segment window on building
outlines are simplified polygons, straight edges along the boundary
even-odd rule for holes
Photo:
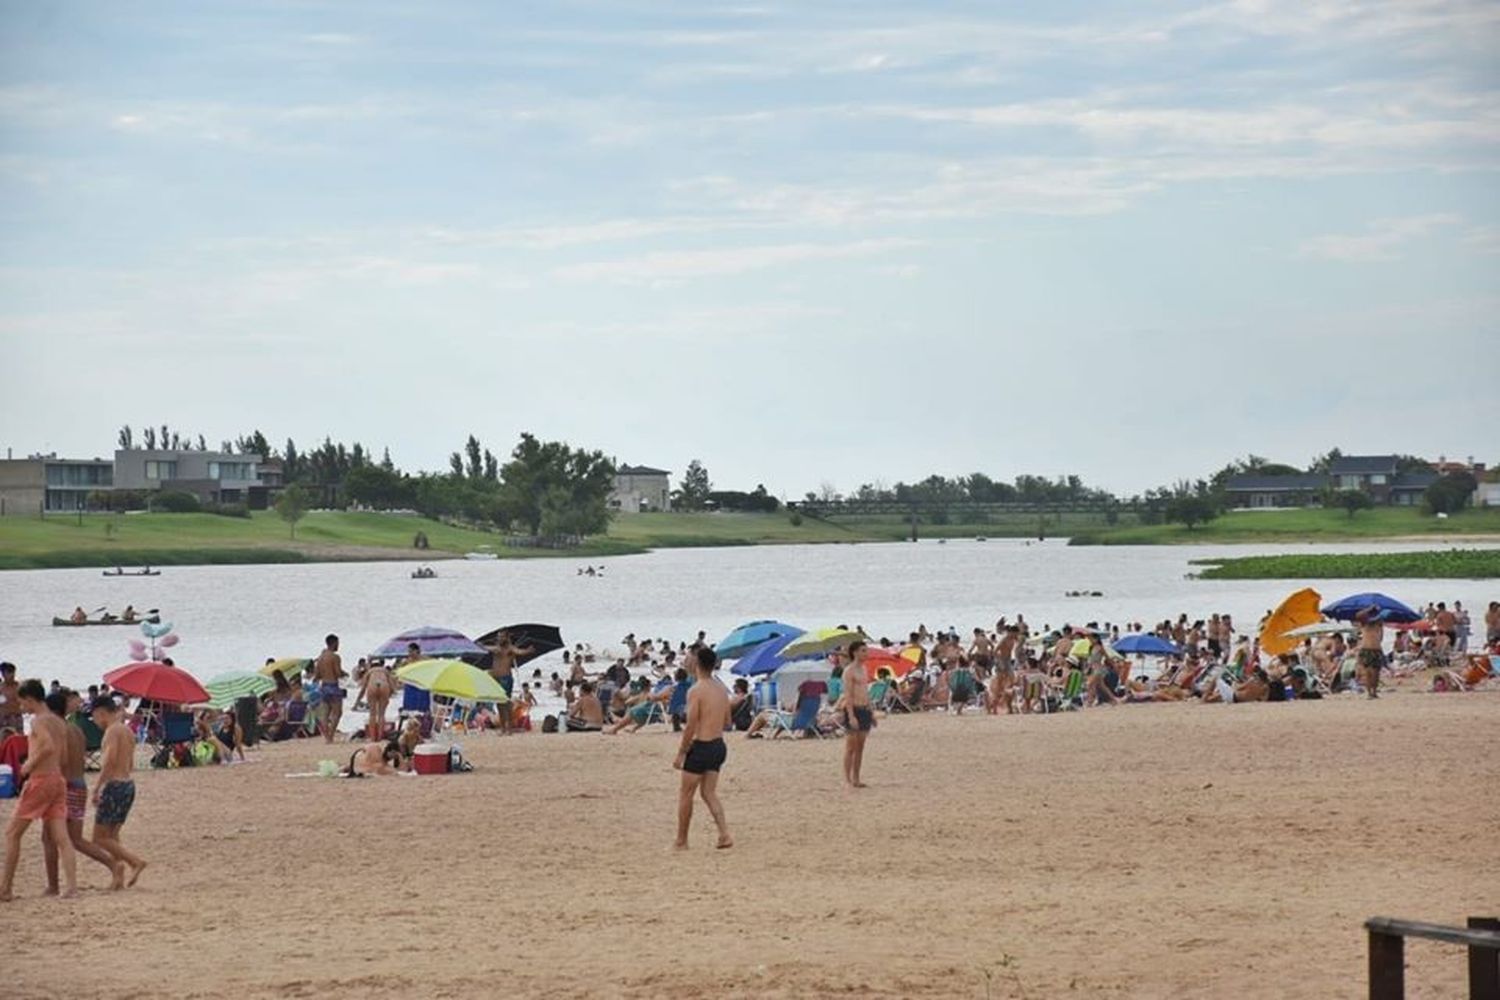
[[[155,481],[168,480],[176,478],[177,472],[177,461],[166,461],[146,460],[145,465],[145,479]]]
[[[1387,481],[1387,477],[1383,474],[1372,474],[1370,478],[1370,484],[1380,486],[1386,485]]]
[[[1361,476],[1346,474],[1340,477],[1340,488],[1346,490],[1352,490],[1359,489],[1361,485]]]

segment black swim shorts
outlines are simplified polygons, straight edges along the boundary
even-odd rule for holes
[[[695,741],[691,744],[684,761],[683,768],[685,772],[699,775],[711,772],[719,772],[727,759],[727,747],[722,738],[709,741]]]
[[[852,731],[868,732],[874,728],[875,721],[872,709],[866,706],[856,706],[851,708],[853,719]]]

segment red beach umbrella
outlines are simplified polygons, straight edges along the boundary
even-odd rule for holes
[[[178,667],[155,661],[141,661],[121,666],[105,674],[103,680],[115,689],[129,695],[169,704],[196,704],[209,702],[212,698],[197,679]]]
[[[913,661],[892,651],[877,647],[867,647],[864,664],[867,676],[872,681],[877,678],[882,668],[888,668],[896,679],[904,677],[915,665]]]

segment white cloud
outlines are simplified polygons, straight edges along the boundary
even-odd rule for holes
[[[554,273],[564,279],[580,281],[605,281],[632,284],[647,284],[679,281],[690,278],[727,276],[810,261],[869,256],[920,246],[920,241],[898,238],[879,238],[837,243],[794,243],[694,250],[653,252],[626,258],[586,262],[558,267]]]
[[[1356,234],[1326,234],[1306,240],[1298,247],[1297,256],[1351,262],[1382,262],[1400,259],[1402,250],[1408,244],[1441,229],[1459,224],[1461,220],[1453,214],[1429,214],[1375,220],[1368,225],[1365,232]]]

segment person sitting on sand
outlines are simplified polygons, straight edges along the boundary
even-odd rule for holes
[[[730,698],[731,722],[734,729],[741,732],[747,732],[754,719],[754,699],[750,691],[748,680],[743,677],[735,678]]]
[[[214,754],[210,763],[227,763],[234,757],[231,749],[217,737],[210,724],[206,713],[200,712],[194,716],[194,732],[196,741],[212,748]]]
[[[566,731],[597,732],[603,730],[605,721],[603,708],[595,692],[594,683],[585,680],[578,688],[578,693],[564,718]]]
[[[230,709],[222,713],[219,725],[214,732],[220,742],[231,750],[242,763],[245,759],[244,748],[244,733],[234,710]]]

